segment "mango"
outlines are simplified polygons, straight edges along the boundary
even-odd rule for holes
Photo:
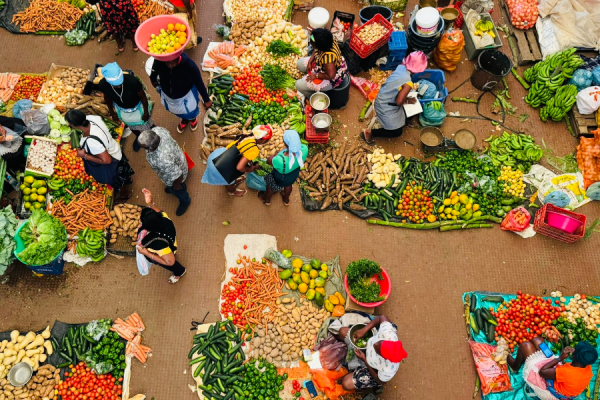
[[[309,289],[306,294],[307,299],[309,300],[313,300],[316,294],[316,291],[313,289]]]
[[[310,278],[312,278],[313,279],[318,277],[319,275],[319,271],[315,270],[311,270],[309,273]]]
[[[321,262],[317,259],[312,259],[310,262],[310,266],[315,269],[319,269],[320,265],[321,267]]]
[[[335,295],[331,295],[328,297],[328,301],[330,301],[333,305],[337,305],[339,304],[339,300],[337,296]]]
[[[325,264],[321,264],[321,270],[324,271],[328,271],[328,266]]]
[[[42,187],[37,190],[37,193],[43,195],[47,193],[47,189],[44,187]]]
[[[288,249],[284,250],[283,249],[282,254],[287,258],[291,258],[292,254],[293,254],[291,250],[286,250]]]
[[[298,291],[303,294],[305,294],[308,290],[308,285],[306,283],[302,283],[298,285]]]
[[[320,295],[325,296],[326,293],[324,288],[322,287],[316,287],[315,290],[316,292],[322,294]]]
[[[469,200],[469,197],[465,194],[461,194],[459,197],[459,202],[463,204],[467,204]]]
[[[452,210],[452,208],[448,207],[446,209],[445,207],[444,213],[447,214],[451,214]]]
[[[318,306],[323,306],[324,302],[324,293],[323,293],[319,292],[318,288],[314,291],[316,291],[314,300],[315,302]],[[324,292],[324,290],[322,291]]]
[[[329,299],[325,299],[324,302],[324,306],[325,308],[328,312],[332,312],[334,308],[334,306]]]
[[[299,274],[301,271],[301,269],[299,268],[293,268],[293,272],[297,274]]]
[[[302,266],[302,271],[307,272],[311,271],[312,269],[312,267],[310,265],[306,264]]]
[[[475,204],[472,206],[472,210],[475,212],[479,210],[480,208],[481,207],[477,204]]]
[[[315,280],[313,279],[311,279],[309,283],[309,287],[310,289],[314,289],[316,286]]]
[[[299,284],[303,282],[301,277],[300,274],[293,274],[292,280],[297,284]]]
[[[459,201],[459,197],[457,196],[453,197],[452,196],[451,203],[453,205],[454,205],[458,203]]]
[[[42,188],[40,187],[45,186],[45,181],[41,180],[36,180],[32,185],[32,187],[37,189],[38,188]]]
[[[283,280],[285,280],[289,279],[292,275],[292,271],[288,269],[285,269],[279,273],[279,278]]]
[[[300,276],[303,283],[307,284],[307,286],[310,281],[310,277],[308,273],[306,272],[302,272]]]
[[[27,184],[32,184],[34,181],[35,180],[33,176],[25,176],[24,178],[24,182]]]
[[[301,268],[303,264],[302,260],[298,258],[295,258],[292,262],[293,269],[294,268]]]
[[[445,208],[445,206],[443,205],[439,207],[438,212],[439,213],[443,213]]]
[[[319,277],[315,279],[315,283],[317,287],[322,288],[324,287],[326,282],[324,278],[320,277]]]
[[[446,206],[451,205],[452,200],[448,198],[446,199],[444,199],[443,204]]]
[[[346,302],[344,296],[339,292],[335,292],[335,296],[338,297],[339,303],[341,305],[345,305]]]
[[[319,277],[324,278],[322,279],[327,279],[328,277],[328,271],[320,271],[319,273]]]
[[[477,211],[473,213],[473,217],[478,217],[482,216],[482,212],[481,211]]]
[[[458,211],[463,206],[459,203],[455,203],[457,204],[454,204],[453,209]]]
[[[287,287],[291,290],[297,290],[298,288],[298,284],[291,279],[288,279],[286,283]]]

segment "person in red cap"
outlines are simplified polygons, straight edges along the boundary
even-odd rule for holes
[[[372,320],[369,324],[362,329],[356,332],[354,339],[362,338],[375,327],[378,331],[367,341],[366,354],[359,349],[354,350],[355,354],[366,366],[356,369],[342,378],[341,383],[345,390],[361,390],[378,387],[391,380],[398,370],[400,361],[407,357],[407,354],[403,347],[402,343],[398,339],[396,326],[386,316],[382,315]],[[340,329],[340,339],[345,340],[350,328],[346,327]]]

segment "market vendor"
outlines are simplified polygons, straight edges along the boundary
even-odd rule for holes
[[[134,52],[139,50],[134,38],[135,33],[139,26],[140,22],[137,13],[131,0],[98,0],[98,7],[108,32],[115,40],[118,46],[118,52],[124,52],[126,38],[132,41]]]
[[[77,156],[83,159],[85,172],[99,183],[112,186],[119,195],[114,196],[117,201],[127,200],[131,195],[132,176],[134,172],[119,145],[112,137],[108,128],[99,116],[91,115],[86,116],[83,112],[73,109],[66,113],[65,118],[72,129],[76,129],[82,132],[80,147],[77,151]]]
[[[184,52],[181,56],[171,61],[164,61],[154,60],[150,77],[152,85],[156,88],[161,98],[161,102],[168,111],[175,115],[181,120],[176,130],[181,133],[190,125],[192,132],[198,128],[199,102],[200,96],[204,105],[207,109],[212,106],[207,89],[202,79],[200,70],[194,61],[189,58]]]
[[[317,91],[327,91],[337,87],[341,84],[348,73],[345,59],[342,55],[337,42],[330,31],[323,28],[312,30],[310,41],[314,51],[310,57],[305,57],[298,60],[297,65],[298,70],[308,75],[296,81],[296,89],[302,93],[307,99]]]
[[[561,400],[574,399],[582,393],[588,386],[593,376],[592,366],[598,359],[598,352],[592,345],[584,341],[578,343],[574,349],[569,346],[565,347],[559,356],[547,357],[539,346],[544,344],[544,339],[537,337],[529,341],[519,343],[516,358],[508,354],[507,363],[513,371],[519,371],[524,364],[522,375],[526,383],[540,400]],[[563,363],[569,356],[573,357],[571,363]]]
[[[358,330],[355,334],[354,339],[359,339],[365,337],[369,331],[376,327],[377,331],[368,341],[366,348],[366,355],[361,350],[356,348],[354,352],[357,358],[363,362],[366,366],[356,369],[340,379],[344,389],[349,391],[354,390],[361,390],[378,387],[391,380],[398,370],[399,364],[407,355],[402,344],[398,339],[396,326],[384,315],[380,315],[374,319],[362,329]],[[351,327],[342,327],[339,331],[340,338],[347,343],[351,339],[347,337]]]
[[[285,149],[271,156],[267,159],[267,163],[273,167],[272,171],[264,177],[266,185],[266,192],[258,192],[258,196],[266,206],[270,206],[271,202],[271,198],[274,193],[280,192],[284,205],[289,207],[290,201],[290,196],[293,188],[293,184],[298,177],[301,169],[308,154],[308,146],[302,144],[298,132],[294,130],[285,130],[283,138]]]
[[[148,98],[142,84],[139,79],[130,74],[124,74],[121,68],[116,62],[112,62],[101,68],[103,78],[98,85],[104,96],[104,100],[108,107],[113,120],[123,122],[134,134],[136,138],[133,144],[133,150],[137,152],[140,148],[137,138],[142,131],[150,129],[154,126],[150,113]]]
[[[406,114],[402,104],[413,104],[417,102],[417,98],[406,98],[413,87],[410,74],[404,65],[399,65],[396,69],[384,83],[380,89],[374,103],[374,108],[382,127],[377,129],[366,129],[359,135],[368,145],[375,145],[374,137],[385,137],[389,138],[398,137],[402,134],[404,125],[406,124]]]
[[[246,195],[247,191],[236,187],[245,181],[244,173],[256,171],[260,165],[254,161],[260,156],[260,151],[257,145],[263,144],[268,142],[272,136],[272,130],[267,126],[256,126],[249,135],[243,136],[225,147],[217,149],[210,154],[207,161],[207,166],[202,179],[202,183],[206,183],[212,185],[226,186],[228,195],[240,197]]]
[[[0,116],[0,156],[6,161],[8,170],[13,171],[23,170],[25,168],[26,160],[24,153],[25,142],[21,136],[26,129],[24,122],[19,118]]]

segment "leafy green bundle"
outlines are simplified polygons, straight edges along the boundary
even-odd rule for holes
[[[380,296],[381,288],[378,282],[370,280],[375,275],[379,275],[379,280],[383,279],[381,267],[376,262],[365,259],[360,259],[349,264],[346,270],[346,274],[350,290],[350,294],[358,301],[362,303],[371,303],[380,301],[384,299],[384,296]]]
[[[7,206],[6,208],[0,210],[0,275],[3,275],[13,259],[13,252],[16,246],[16,241],[14,240],[17,224],[17,220],[12,211],[11,207]]]
[[[296,81],[289,75],[288,75],[284,69],[276,65],[270,64],[266,64],[261,71],[260,74],[262,76],[265,87],[270,90],[274,90],[290,88],[292,89],[295,88]]]
[[[67,241],[66,231],[64,226],[58,219],[51,215],[40,209],[35,209],[32,214],[19,234],[24,243],[26,248],[18,254],[18,258],[25,264],[34,266],[47,264],[54,260],[61,251],[66,247]]]
[[[290,44],[285,42],[279,39],[270,42],[266,49],[270,53],[274,55],[272,56],[279,57],[283,57],[288,55],[294,53],[298,55],[301,55],[300,49]]]

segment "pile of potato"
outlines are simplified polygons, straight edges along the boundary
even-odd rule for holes
[[[367,160],[372,164],[372,168],[369,174],[367,174],[367,178],[378,188],[382,188],[387,186],[392,178],[394,176],[394,181],[392,185],[393,189],[399,185],[400,181],[399,177],[401,170],[396,161],[402,156],[399,154],[393,155],[391,152],[386,154],[384,150],[380,148],[375,148],[373,153],[367,155]]]
[[[282,21],[287,11],[289,4],[288,0],[226,0],[223,5],[228,15],[232,16],[233,21],[245,20]]]
[[[388,28],[376,22],[362,26],[360,30],[356,33],[358,37],[362,40],[364,44],[368,45],[372,44],[376,42],[383,36],[388,32]]]
[[[256,331],[258,336],[252,340],[249,357],[257,358],[261,356],[269,362],[274,364],[278,368],[283,367],[282,363],[296,361],[302,359],[302,349],[312,349],[315,342],[316,336],[323,323],[331,314],[325,310],[314,306],[312,302],[302,298],[298,307],[295,301],[289,298],[277,299],[278,307],[275,319],[268,326],[268,332],[259,327]]]
[[[22,336],[18,330],[13,330],[10,335],[11,341],[3,340],[0,344],[0,379],[5,378],[13,366],[21,362],[27,362],[36,372],[40,367],[40,363],[46,362],[47,356],[54,354],[51,342],[45,339],[50,339],[50,328],[48,327],[40,334],[31,331]]]
[[[285,145],[283,139],[284,130],[281,126],[277,125],[271,125],[272,130],[273,134],[272,138],[265,144],[259,146],[260,150],[260,158],[266,159],[272,155],[277,153],[285,148]]]
[[[231,31],[229,35],[229,39],[233,41],[237,45],[246,45],[253,41],[256,37],[260,37],[263,33],[263,30],[265,26],[265,22],[261,21],[254,21],[245,20],[241,21],[235,21],[232,27]]]
[[[24,387],[13,387],[6,378],[0,379],[0,387],[4,390],[0,392],[0,400],[24,399],[31,400],[49,400],[57,398],[54,391],[54,386],[60,382],[60,370],[49,364],[46,364],[38,369],[37,372],[29,382]]]
[[[140,223],[140,218],[142,207],[137,205],[129,204],[117,204],[110,213],[114,223],[109,228],[110,236],[109,243],[115,243],[118,236],[127,237],[131,239],[131,245],[136,246],[138,228]]]
[[[301,25],[295,25],[288,21],[284,21],[277,23],[270,21],[266,23],[262,36],[256,38],[255,42],[257,45],[261,45],[265,47],[272,41],[279,39],[296,47],[301,50],[306,48],[308,45],[308,38],[306,33]]]
[[[89,76],[90,71],[79,68],[74,68],[70,67],[63,70],[59,75],[44,83],[44,84],[38,96],[37,102],[42,103],[53,103],[60,106],[64,106],[77,103],[77,98],[73,95],[82,93]]]

